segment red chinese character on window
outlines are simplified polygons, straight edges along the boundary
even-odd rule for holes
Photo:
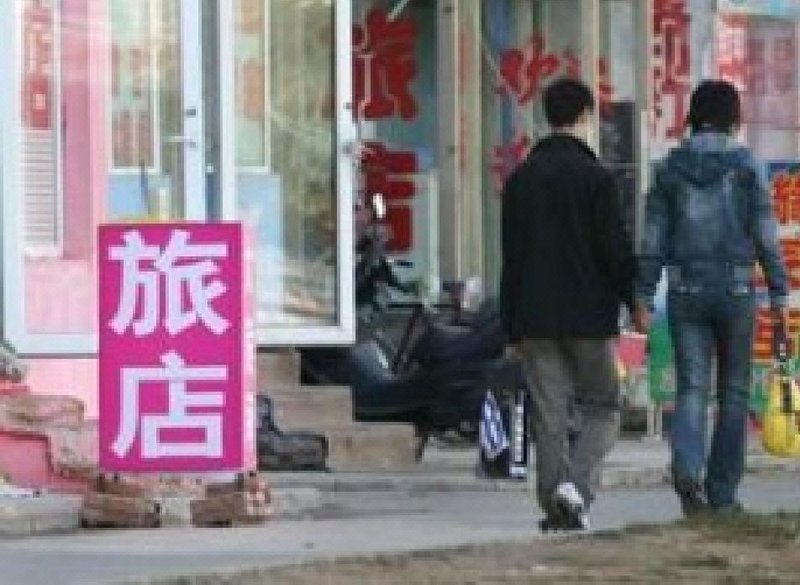
[[[390,151],[382,144],[375,142],[366,142],[361,159],[365,186],[365,194],[369,196],[379,193],[384,195],[388,199],[405,199],[414,196],[414,181],[409,176],[417,171],[417,158],[415,153],[404,151]]]
[[[778,173],[773,180],[772,185],[772,192],[774,201],[776,217],[780,223],[787,223],[800,222],[800,172],[786,172]]]
[[[502,82],[496,91],[502,95],[511,94],[521,106],[526,104],[539,94],[544,82],[558,71],[560,64],[559,56],[546,52],[544,40],[541,36],[533,36],[525,47],[507,49],[500,55],[499,70]]]
[[[413,219],[412,210],[410,206],[406,204],[392,204],[387,207],[387,215],[384,223],[388,226],[389,234],[389,239],[387,243],[387,251],[395,253],[404,253],[411,250],[413,243]]]
[[[683,136],[688,107],[688,98],[691,87],[690,70],[690,20],[687,8],[686,0],[655,0],[654,9],[654,45],[653,49],[655,90],[654,101],[657,120],[663,120],[666,126],[663,132],[667,139],[678,139]]]
[[[388,202],[386,222],[390,229],[390,239],[387,245],[388,250],[394,252],[406,252],[411,248],[413,239],[413,220],[409,201],[415,194],[413,175],[417,171],[418,165],[416,153],[404,151],[390,151],[382,144],[375,142],[367,142],[361,157],[364,181],[364,191],[367,198],[379,193],[384,195]]]
[[[493,161],[490,165],[490,171],[494,179],[495,185],[499,191],[502,188],[505,182],[513,171],[526,156],[531,146],[532,142],[530,136],[523,134],[508,144],[493,147]]]
[[[373,9],[368,12],[364,25],[353,25],[354,58],[354,91],[358,119],[380,119],[397,115],[406,120],[415,118],[418,112],[418,106],[411,92],[411,84],[417,76],[417,66],[414,53],[416,36],[415,22],[407,18],[389,19],[385,10]]]

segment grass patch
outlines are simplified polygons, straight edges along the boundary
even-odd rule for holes
[[[793,543],[800,535],[800,513],[793,513],[781,512],[777,514],[766,515],[751,513],[741,513],[710,515],[706,515],[695,518],[687,522],[687,526],[700,533],[705,537],[720,543],[753,542],[761,542],[772,545]]]
[[[723,556],[715,554],[705,554],[707,555],[692,556],[681,558],[677,563],[680,567],[687,568],[697,569],[701,568],[706,569],[726,569],[730,568],[731,564],[730,560]]]

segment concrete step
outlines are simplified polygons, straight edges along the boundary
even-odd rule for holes
[[[256,365],[257,387],[259,391],[266,391],[276,388],[298,386],[300,381],[300,354],[294,349],[274,349],[266,351],[259,351],[256,356]]]
[[[310,386],[297,386],[293,388],[276,389],[267,393],[273,399],[274,415],[278,427],[285,430],[316,430],[322,432],[329,430],[350,428],[354,423],[352,415],[352,406],[350,389],[346,387]]]
[[[355,422],[352,417],[352,406],[350,389],[346,387],[322,386],[298,386],[276,388],[268,392],[273,401],[276,422],[281,431],[302,430],[319,432],[327,437],[330,449],[328,464],[334,470],[372,471],[409,469],[415,466],[416,439],[413,426],[404,424]]]
[[[409,469],[415,467],[415,455],[417,442],[412,425],[371,423],[360,423],[349,429],[326,431],[330,447],[329,466],[335,471],[372,471]]]

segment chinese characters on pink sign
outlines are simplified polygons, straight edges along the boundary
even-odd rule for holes
[[[242,233],[239,224],[218,224],[102,225],[99,238],[100,270],[100,463],[103,470],[133,472],[192,472],[242,469],[244,454],[244,418]]]

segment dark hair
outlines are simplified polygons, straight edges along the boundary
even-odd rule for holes
[[[564,78],[554,82],[545,89],[543,98],[545,115],[548,122],[552,127],[557,128],[573,125],[585,111],[594,109],[594,99],[588,86],[579,80]]]
[[[687,122],[693,133],[710,130],[726,133],[731,133],[735,126],[738,126],[741,120],[741,106],[738,92],[732,84],[726,81],[718,80],[707,80],[700,83],[691,96],[690,108]]]

